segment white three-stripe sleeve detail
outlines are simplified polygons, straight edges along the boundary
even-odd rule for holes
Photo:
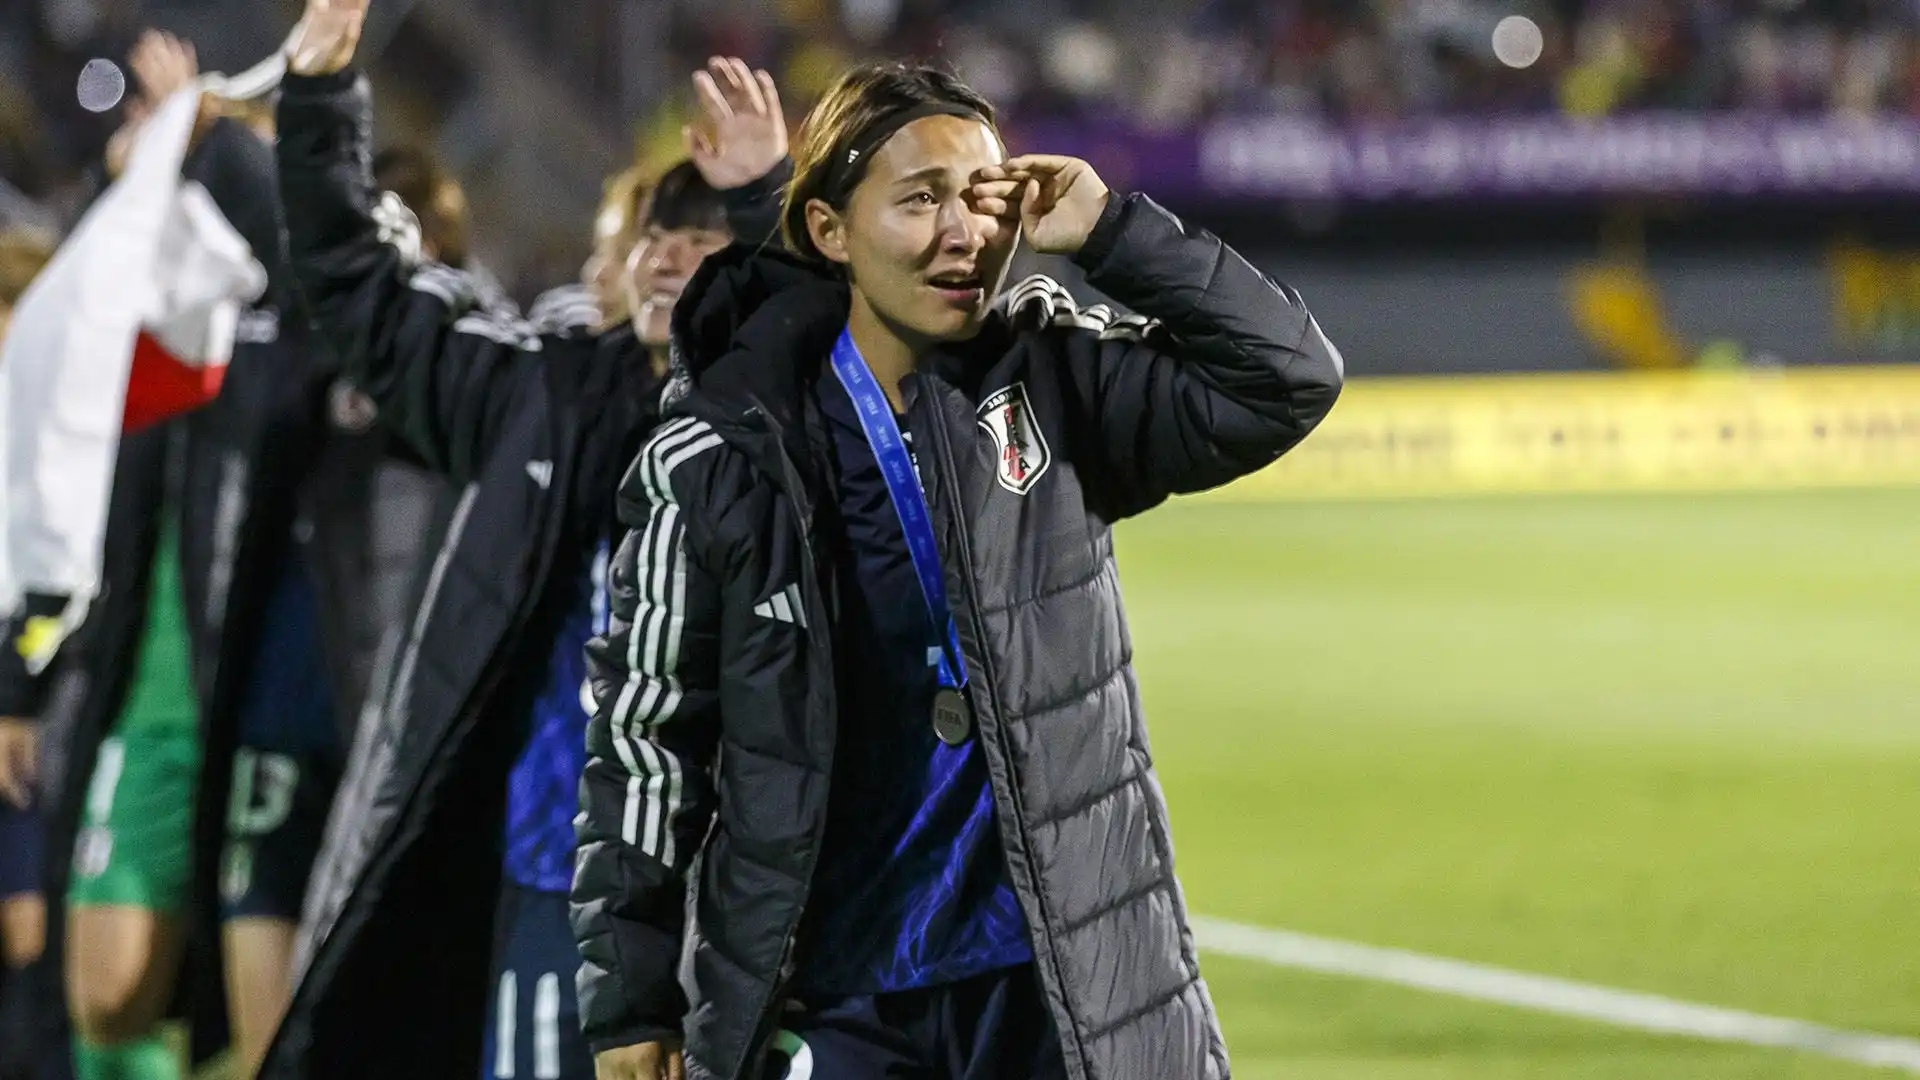
[[[510,970],[501,973],[495,1004],[496,1017],[494,1074],[497,1080],[511,1080],[515,1077],[517,1026],[517,973]]]
[[[621,827],[621,841],[629,846],[637,846],[638,840],[640,810],[643,800],[643,781],[637,768],[630,768],[630,773],[626,784]]]
[[[690,419],[683,418],[669,421],[657,430],[644,451],[639,467],[646,492],[656,505],[674,501],[663,465],[666,456],[678,447],[710,430],[703,424]]]
[[[535,1080],[561,1080],[559,1026],[560,998],[559,975],[554,972],[545,972],[536,981],[533,1015],[533,1068]]]
[[[633,706],[632,700],[640,685],[640,681],[634,677],[637,670],[637,653],[641,636],[636,614],[636,622],[628,628],[628,647],[625,662],[628,677],[621,685],[609,717],[609,735],[617,756],[629,773],[637,772],[638,765],[623,735],[624,723]],[[647,539],[656,527],[657,519],[650,517],[646,527],[633,545],[634,575],[637,589],[639,574],[647,546]]]
[[[683,418],[665,423],[650,440],[635,468],[653,506],[646,525],[632,542],[631,586],[636,598],[623,657],[628,674],[608,717],[608,737],[629,775],[621,821],[622,841],[678,870],[674,825],[682,810],[685,790],[683,767],[679,757],[652,740],[653,731],[676,715],[685,696],[677,675],[686,624],[688,572],[685,550],[685,527],[670,484],[673,472],[686,462],[720,445],[722,440],[705,423]]]

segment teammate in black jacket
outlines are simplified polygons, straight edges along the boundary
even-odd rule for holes
[[[592,1068],[571,1004],[578,959],[566,921],[578,779],[584,748],[584,645],[594,620],[595,558],[612,538],[617,475],[655,423],[664,373],[664,312],[704,255],[738,235],[768,236],[778,217],[764,174],[785,160],[785,125],[762,80],[730,61],[697,80],[718,128],[693,146],[695,163],[671,169],[651,195],[632,265],[641,280],[632,324],[597,334],[563,320],[546,331],[473,313],[461,279],[418,257],[407,216],[377,200],[365,170],[369,100],[349,64],[364,3],[310,5],[280,102],[280,172],[295,263],[318,324],[391,425],[432,465],[465,489],[386,702],[401,723],[392,770],[376,796],[369,856],[331,931],[320,942],[263,1074],[271,1077],[586,1076]],[[499,956],[487,955],[499,901]]]
[[[1335,402],[1343,365],[1296,295],[1142,196],[1110,193],[1085,161],[1005,155],[985,100],[935,69],[878,64],[851,72],[816,107],[802,131],[784,225],[799,257],[736,247],[709,260],[675,312],[673,342],[689,389],[627,472],[620,504],[630,531],[615,559],[613,631],[592,648],[594,703],[574,899],[583,1013],[605,1080],[772,1076],[784,1056],[794,1077],[1224,1078],[1227,1057],[1195,959],[1134,681],[1108,532],[1114,521],[1261,468],[1305,437]],[[1020,233],[1039,252],[1072,257],[1094,285],[1146,317],[1082,308],[1047,278],[1026,280],[995,302]],[[684,875],[701,855],[690,1001],[680,989]]]
[[[245,310],[219,398],[194,412],[124,436],[120,443],[107,522],[101,592],[80,628],[36,675],[19,651],[42,635],[14,627],[0,661],[0,715],[34,716],[55,733],[42,795],[51,812],[48,881],[71,905],[68,989],[81,1039],[80,1076],[177,1076],[177,1054],[153,1029],[174,992],[184,950],[199,1055],[224,1046],[226,997],[245,1061],[248,1036],[276,1021],[275,939],[296,913],[330,786],[327,773],[366,686],[374,643],[412,559],[413,536],[392,546],[383,526],[425,495],[376,482],[387,443],[332,412],[338,368],[306,331],[286,268],[264,112],[203,96],[206,122],[184,167],[184,178],[201,183],[268,270],[269,292]],[[191,84],[197,73],[191,48],[165,34],[148,33],[131,57],[146,107]],[[66,598],[36,594],[23,616],[57,616]],[[123,149],[138,126],[131,122],[115,143]]]

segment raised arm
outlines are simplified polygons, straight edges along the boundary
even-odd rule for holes
[[[1344,364],[1295,291],[1270,280],[1213,234],[1189,226],[1143,195],[1110,194],[1087,163],[1068,158],[1034,156],[1012,159],[976,186],[989,199],[1016,183],[1024,232],[1038,251],[1069,256],[1087,273],[1090,284],[1144,317],[1118,319],[1102,308],[1081,311],[1063,289],[1042,278],[1023,283],[1010,296],[1016,308],[1029,303],[1066,339],[1067,376],[1075,390],[1076,451],[1088,458],[1081,465],[1110,519],[1138,513],[1173,495],[1215,487],[1267,465],[1301,441],[1331,409],[1343,384]]]
[[[730,230],[737,242],[756,245],[778,240],[782,194],[794,171],[788,152],[788,134],[782,105],[775,82],[765,70],[753,70],[739,58],[716,58],[692,77],[698,115],[683,131],[689,157],[707,182],[723,197]]]
[[[336,353],[348,378],[378,404],[383,420],[396,429],[428,466],[463,483],[476,472],[523,390],[539,377],[539,339],[523,322],[486,309],[466,275],[422,258],[417,220],[394,195],[376,193],[371,173],[371,105],[367,86],[349,67],[367,0],[310,0],[301,36],[292,46],[278,113],[278,169],[292,266],[322,340]]]

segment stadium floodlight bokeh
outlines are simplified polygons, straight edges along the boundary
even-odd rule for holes
[[[117,64],[108,59],[95,59],[87,62],[80,72],[76,90],[77,101],[82,108],[94,113],[104,112],[119,104],[125,94],[125,75]]]
[[[1524,15],[1510,15],[1500,20],[1494,29],[1491,42],[1495,57],[1509,68],[1522,69],[1532,66],[1540,57],[1544,48],[1544,39],[1538,24]]]

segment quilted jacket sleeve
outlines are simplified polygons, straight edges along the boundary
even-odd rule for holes
[[[1140,512],[1173,495],[1212,488],[1260,469],[1299,443],[1330,410],[1343,386],[1344,362],[1293,289],[1277,284],[1212,234],[1190,227],[1145,196],[1113,194],[1105,213],[1075,261],[1087,272],[1089,283],[1144,317],[1119,319],[1099,308],[1081,312],[1065,297],[1057,306],[1056,322],[1076,323],[1067,374],[1078,402],[1076,426],[1090,434],[1095,476],[1113,519]]]
[[[728,223],[736,242],[755,246],[779,242],[780,219],[783,192],[793,175],[793,162],[786,157],[764,176],[741,187],[722,190],[721,194]]]
[[[618,512],[628,531],[615,556],[610,577],[612,616],[608,635],[591,643],[588,651],[593,704],[577,829],[579,845],[572,896],[572,925],[583,959],[577,986],[584,1032],[595,1052],[678,1034],[687,1006],[677,975],[685,920],[685,875],[714,815],[715,793],[710,770],[719,731],[717,632],[721,604],[717,580],[690,555],[682,503],[687,462],[718,445],[720,439],[695,420],[679,419],[663,425],[640,453],[622,485]]]

